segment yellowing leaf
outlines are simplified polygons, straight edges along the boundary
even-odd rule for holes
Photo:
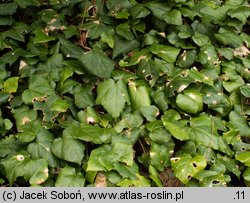
[[[8,78],[4,83],[4,92],[9,93],[15,93],[17,91],[18,85],[18,81],[19,77],[10,77],[12,78]]]

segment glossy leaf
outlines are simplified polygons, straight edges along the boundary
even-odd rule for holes
[[[188,140],[191,132],[191,129],[187,126],[185,121],[181,121],[178,114],[174,117],[170,115],[170,117],[168,117],[168,113],[172,112],[170,111],[166,111],[164,115],[164,116],[161,117],[163,124],[167,130],[168,131],[177,139],[182,140]]]
[[[180,51],[180,49],[173,47],[163,45],[159,44],[153,44],[150,49],[153,54],[155,54],[166,61],[167,62],[175,62],[176,59]]]
[[[194,90],[184,90],[184,94],[179,94],[176,98],[176,102],[179,108],[180,108],[184,111],[188,113],[197,113],[197,112],[202,110],[203,108],[203,104],[202,95],[198,92]]]
[[[150,99],[148,90],[146,86],[143,86],[138,84],[134,81],[130,81],[128,85],[128,89],[131,102],[131,107],[132,105],[133,110],[137,110],[141,108],[142,107],[146,107],[151,105],[151,99]]]
[[[236,155],[236,159],[243,163],[247,166],[249,167],[250,165],[250,152],[243,152],[243,153]]]
[[[110,128],[102,128],[97,126],[93,126],[88,124],[81,124],[81,126],[79,127],[75,125],[71,125],[70,128],[72,132],[76,132],[71,135],[76,139],[83,140],[83,141],[92,142],[98,144],[109,143],[111,140],[112,134],[114,134],[114,130]]]

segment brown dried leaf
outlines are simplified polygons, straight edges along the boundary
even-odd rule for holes
[[[106,185],[106,177],[103,173],[99,172],[96,177],[95,182],[95,187],[106,187],[107,183]]]

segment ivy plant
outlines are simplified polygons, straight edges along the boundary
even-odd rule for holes
[[[250,186],[250,20],[250,6],[248,0],[150,0],[1,0],[0,7],[0,174],[0,185],[9,186],[100,186],[100,178],[103,186],[121,187],[188,186],[210,187],[215,186]]]

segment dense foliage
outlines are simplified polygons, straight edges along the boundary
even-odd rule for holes
[[[163,0],[140,1],[136,0],[1,0],[0,7],[0,154],[0,184],[7,186],[124,186],[250,186],[250,181],[250,56],[250,20],[250,7],[247,0]]]

